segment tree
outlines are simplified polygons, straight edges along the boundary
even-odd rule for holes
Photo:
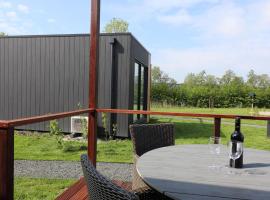
[[[155,66],[154,66],[151,71],[151,75],[152,83],[153,83],[151,89],[151,99],[156,102],[160,102],[164,103],[165,102],[175,104],[177,100],[176,95],[177,91],[176,93],[175,87],[177,86],[176,83],[178,83],[174,79],[169,77],[167,73],[163,72],[159,67]]]
[[[197,81],[196,76],[194,73],[190,73],[185,77],[184,82],[184,84],[189,86],[193,86],[197,85]]]
[[[184,83],[190,86],[215,86],[219,83],[216,82],[218,82],[216,77],[212,75],[208,75],[205,70],[204,70],[197,74],[192,73],[188,74],[185,78]]]
[[[223,76],[221,77],[220,82],[221,85],[227,85],[231,83],[236,77],[236,74],[231,70],[227,70]]]
[[[263,74],[259,75],[255,74],[254,70],[251,70],[248,75],[247,85],[253,88],[265,88],[270,87],[270,78],[267,74]]]
[[[203,70],[197,74],[191,73],[187,75],[184,81],[184,83],[187,87],[191,89],[189,93],[192,100],[193,101],[191,101],[194,106],[206,107],[206,104],[209,108],[214,107],[215,97],[217,96],[218,86],[218,82],[216,77],[212,75],[208,75],[205,70]]]
[[[258,87],[261,88],[266,88],[270,87],[270,78],[268,74],[262,74],[260,75],[259,76],[259,80]]]
[[[257,76],[254,71],[255,70],[251,70],[248,74],[247,84],[250,86],[255,88],[257,84]]]
[[[109,33],[115,33],[124,32],[128,32],[128,28],[129,26],[128,22],[119,18],[113,18],[110,22],[105,25],[104,32]]]
[[[0,32],[0,37],[6,36],[8,35],[4,32]]]
[[[152,79],[152,83],[163,83],[175,85],[177,83],[176,80],[168,76],[168,74],[164,72],[159,68],[161,67],[155,66],[154,66],[151,71]]]
[[[168,84],[170,82],[170,78],[168,75],[161,71],[159,67],[153,67],[152,74],[152,82],[154,83],[152,86],[152,101],[162,103],[164,102],[175,105],[202,107],[207,107],[211,108],[216,107],[249,107],[251,103],[260,108],[264,107],[269,109],[270,105],[270,77],[266,74],[257,74],[253,71],[250,71],[247,81],[245,82],[243,77],[237,75],[231,70],[226,71],[224,75],[220,78],[213,75],[208,74],[204,71],[197,73],[191,73],[186,76],[184,83],[172,85]],[[250,98],[250,93],[256,93],[256,98]]]

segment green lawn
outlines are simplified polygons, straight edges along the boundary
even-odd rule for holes
[[[15,178],[15,194],[14,199],[19,200],[53,200],[67,188],[72,184],[76,181],[75,180],[71,180],[51,179],[44,179],[24,178]]]
[[[170,118],[166,119],[165,118],[159,121],[162,122],[171,122],[175,124],[176,130],[176,144],[207,144],[208,140],[211,135],[213,131],[213,124],[209,123],[202,123],[190,121],[180,120]],[[260,149],[265,150],[270,150],[270,139],[266,137],[266,128],[243,127],[242,126],[241,130],[244,134],[245,138],[245,147]],[[230,140],[230,136],[234,129],[234,125],[221,125],[221,135],[223,144],[225,144]]]
[[[58,148],[56,141],[53,136],[49,136],[48,134],[38,135],[32,135],[28,136],[15,134],[15,160],[62,160],[77,161],[80,159],[80,155],[86,153],[86,151],[63,152],[63,150]],[[126,140],[104,141],[98,140],[98,146],[97,153],[98,161],[103,162],[126,162],[132,160],[132,155],[131,153],[132,149],[131,140]]]
[[[78,161],[81,154],[86,153],[86,151],[65,152],[58,148],[54,139],[54,138],[48,135],[38,136],[24,136],[15,134],[15,159],[40,160],[65,160]],[[213,131],[213,125],[212,123],[187,120],[182,120],[171,118],[160,118],[158,122],[171,122],[175,123],[176,129],[176,144],[206,144]],[[97,160],[105,162],[132,162],[132,144],[130,140],[100,141],[99,139],[98,144]],[[253,148],[270,150],[270,140],[266,136],[266,128],[259,128],[243,126],[242,131],[245,136],[245,146]],[[222,124],[221,131],[224,145],[228,141],[231,134],[234,129],[233,125]]]

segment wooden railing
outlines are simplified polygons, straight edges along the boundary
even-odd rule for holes
[[[85,109],[68,112],[59,113],[33,117],[13,120],[0,121],[0,199],[9,200],[13,200],[14,184],[14,128],[18,126],[41,122],[68,117],[79,115],[87,113],[94,116],[96,119],[96,113],[107,113],[130,114],[157,115],[168,116],[196,117],[201,118],[214,118],[214,123],[213,134],[216,136],[220,136],[221,118],[227,118],[232,119],[237,117],[241,117],[242,119],[259,120],[270,120],[270,117],[251,116],[235,115],[206,114],[189,113],[171,112],[144,111],[133,110],[115,109],[97,109],[91,108],[89,109]],[[92,145],[95,141],[88,140],[88,155],[90,153],[94,155],[94,159],[96,156],[96,147]],[[88,134],[95,131],[89,129]],[[92,155],[88,157],[93,158]],[[95,162],[95,159],[92,160]]]
[[[255,116],[239,115],[219,114],[204,114],[196,113],[176,112],[169,112],[149,111],[145,111],[117,109],[96,109],[97,112],[111,113],[126,114],[136,114],[151,115],[170,116],[192,117],[205,118],[213,118],[214,120],[214,125],[213,134],[218,137],[220,136],[221,120],[222,118],[227,119],[236,119],[234,118],[239,117],[242,119],[256,120],[260,120],[269,121],[270,119],[270,117],[266,116]]]

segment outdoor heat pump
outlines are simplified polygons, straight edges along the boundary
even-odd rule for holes
[[[83,133],[83,131],[86,125],[87,128],[88,121],[88,117],[84,116],[74,116],[72,117],[71,118],[71,133]]]

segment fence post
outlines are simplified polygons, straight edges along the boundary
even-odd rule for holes
[[[216,137],[220,137],[221,129],[221,118],[214,118],[214,136]]]
[[[14,190],[14,128],[8,128],[4,129],[0,128],[0,199],[9,200],[13,200]]]
[[[270,137],[270,120],[268,120],[267,123],[267,137]]]

